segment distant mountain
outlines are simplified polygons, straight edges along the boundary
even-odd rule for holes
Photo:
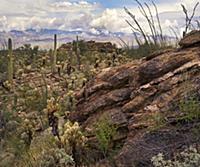
[[[29,43],[33,45],[38,45],[42,48],[50,48],[52,47],[53,39],[53,35],[56,34],[58,35],[58,41],[60,44],[69,42],[75,40],[77,35],[79,36],[79,39],[90,40],[101,41],[106,42],[104,41],[109,41],[113,43],[116,43],[118,46],[123,45],[121,39],[120,41],[119,37],[124,40],[127,44],[136,45],[135,40],[134,42],[134,37],[132,34],[128,34],[121,32],[110,32],[104,29],[94,29],[86,31],[78,30],[67,30],[69,31],[54,29],[38,29],[40,30],[32,29],[28,29],[24,31],[16,30],[12,30],[8,32],[0,32],[0,48],[1,48],[6,45],[5,44],[7,40],[7,38],[12,38],[14,43],[14,47],[18,47],[24,44]]]
[[[54,29],[42,29],[38,30],[32,29],[28,29],[24,31],[27,33],[30,33],[38,35],[49,35],[56,34],[60,35],[58,34],[64,35],[73,34],[77,34],[77,35],[82,33],[82,31],[69,31]]]
[[[12,30],[8,32],[0,32],[0,46],[8,40],[6,39],[10,37],[14,40],[15,47],[17,47],[26,43],[29,43],[35,45],[39,45],[42,47],[46,48],[50,48],[52,44],[53,39],[53,35],[56,34],[58,35],[58,39],[59,43],[64,43],[69,42],[75,39],[76,39],[77,34],[78,35],[80,39],[88,40],[103,41],[110,41],[116,43],[119,41],[118,36],[123,37],[130,38],[132,34],[127,34],[120,32],[113,33],[103,29],[97,29],[85,31],[79,30],[67,30],[69,31],[54,29],[38,29],[40,30],[32,29],[28,29],[23,31],[17,30]]]
[[[20,36],[24,36],[25,34],[25,32],[16,30],[11,30],[10,32],[12,35],[20,37]]]

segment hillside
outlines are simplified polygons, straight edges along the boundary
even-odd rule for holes
[[[97,141],[94,135],[95,125],[101,119],[108,119],[113,125],[117,127],[117,133],[113,138],[110,150],[114,150],[118,145],[117,152],[111,161],[103,160],[100,166],[107,166],[128,167],[135,166],[139,167],[150,166],[151,158],[159,153],[163,153],[169,158],[176,152],[181,152],[184,148],[194,144],[199,144],[200,110],[199,105],[195,108],[194,106],[195,100],[199,100],[200,96],[200,31],[190,34],[180,41],[180,49],[164,50],[159,53],[151,55],[147,57],[118,67],[106,69],[89,82],[81,91],[77,92],[76,97],[78,101],[76,112],[70,114],[70,120],[79,122],[88,135],[90,143],[94,143],[92,147],[94,150],[98,149]],[[91,158],[101,157],[97,154],[90,154]]]
[[[75,41],[71,43],[67,43],[56,49],[56,34],[54,38],[54,50],[44,51],[30,45],[25,45],[15,50],[9,50],[9,55],[13,56],[13,59],[8,59],[7,50],[2,51],[0,59],[2,75],[0,77],[0,166],[4,167],[87,167],[162,167],[162,163],[170,164],[165,159],[177,163],[189,160],[186,164],[191,162],[199,165],[200,128],[200,31],[193,31],[180,40],[178,49],[167,46],[149,54],[153,50],[136,49],[128,54],[125,50],[118,49],[110,43],[102,43],[91,41]],[[186,158],[177,158],[184,149]],[[8,68],[13,62],[13,72]],[[52,60],[56,54],[57,62]],[[141,55],[136,55],[142,51]]]

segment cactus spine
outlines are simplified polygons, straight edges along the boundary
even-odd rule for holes
[[[12,45],[12,41],[10,37],[8,40],[8,79],[9,83],[11,83],[12,85],[13,81],[13,56]]]
[[[54,38],[54,48],[53,55],[53,59],[52,62],[53,60],[52,65],[52,73],[56,73],[56,68],[57,54],[57,36],[55,33]]]

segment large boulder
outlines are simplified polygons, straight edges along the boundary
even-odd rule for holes
[[[193,45],[196,44],[200,43],[200,31],[194,30],[189,33],[182,39],[181,40],[179,43],[180,46],[183,47],[188,47]]]
[[[185,97],[186,94],[194,93],[200,97],[200,45],[197,38],[189,40],[190,36],[188,36],[179,43],[184,48],[171,50],[152,57],[147,59],[136,60],[134,62],[117,67],[105,69],[86,85],[81,91],[77,92],[76,97],[78,102],[76,112],[71,113],[70,117],[71,121],[78,121],[86,132],[86,134],[90,134],[94,129],[94,125],[102,116],[106,116],[112,123],[118,127],[118,132],[117,137],[113,139],[123,145],[114,157],[112,164],[105,160],[99,163],[99,166],[112,166],[113,164],[118,167],[140,166],[145,167],[152,166],[151,162],[151,158],[161,152],[170,157],[175,152],[182,149],[186,146],[199,142],[199,137],[192,132],[191,129],[199,126],[200,122],[186,123],[175,119],[180,113],[177,105],[181,98]],[[160,114],[164,115],[165,124],[162,124],[155,128],[155,123]],[[91,134],[89,137],[94,138]],[[199,31],[194,33],[199,34]]]

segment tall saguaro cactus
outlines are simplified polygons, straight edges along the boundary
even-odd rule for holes
[[[10,37],[8,40],[8,79],[9,83],[13,83],[13,56],[12,45],[12,41]]]
[[[56,73],[56,68],[57,54],[57,36],[55,33],[54,38],[54,49],[53,53],[52,66],[52,73]]]

